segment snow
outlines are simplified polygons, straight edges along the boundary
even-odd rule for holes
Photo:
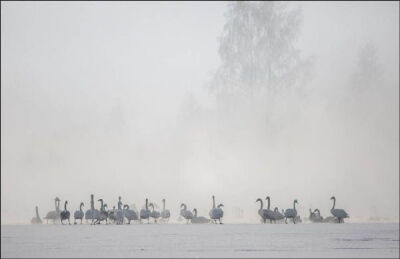
[[[100,225],[96,226],[86,225],[3,225],[1,232],[1,257],[390,257],[399,258],[399,223],[356,223],[334,224],[329,223],[311,224],[302,224],[227,224],[222,225],[208,224],[201,225],[183,224],[148,224],[116,225]]]

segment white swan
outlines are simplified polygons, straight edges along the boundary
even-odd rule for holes
[[[154,220],[154,223],[157,223],[157,220],[161,215],[159,211],[155,211],[154,209],[154,205],[155,204],[151,203],[150,202],[149,207],[152,207],[152,211],[150,213],[150,218],[151,216]]]
[[[260,202],[260,209],[258,211],[259,216],[260,216],[262,221],[264,222],[262,223],[266,223],[267,215],[266,216],[266,211],[263,207],[263,203],[262,199],[258,198],[256,201],[256,202]]]
[[[99,224],[103,221],[105,220],[107,225],[109,223],[107,222],[108,216],[108,211],[106,210],[107,204],[105,204],[103,203],[103,199],[100,199],[98,200],[101,204],[99,213],[96,214],[94,223],[92,224]]]
[[[187,210],[187,208],[186,204],[182,203],[180,207],[182,208],[183,206],[183,209],[181,209],[180,214],[181,216],[187,220],[187,222],[188,224],[190,219],[191,221],[193,217],[193,213],[191,211]]]
[[[64,224],[63,222],[64,220],[68,220],[68,224],[70,224],[70,213],[67,209],[67,206],[68,202],[66,199],[64,206],[64,212],[63,210],[60,214],[61,223]]]
[[[276,206],[273,212],[274,212],[274,218],[276,222],[276,220],[280,221],[284,219],[285,217],[283,213],[284,213],[283,210],[281,214],[281,211],[280,213],[277,207]]]
[[[74,224],[78,224],[76,222],[77,219],[80,219],[81,221],[81,225],[82,223],[82,221],[84,216],[84,212],[82,210],[82,206],[84,206],[84,203],[82,202],[81,201],[79,210],[76,210],[74,213]]]
[[[335,206],[336,200],[335,196],[332,196],[331,199],[333,199],[333,206],[331,210],[331,214],[335,217],[337,218],[339,223],[344,223],[344,218],[348,218],[349,216],[345,210],[341,209],[335,209]]]
[[[98,210],[94,208],[94,196],[95,195],[91,194],[90,209],[88,209],[85,213],[85,217],[86,221],[91,220],[92,222],[91,221],[92,225],[97,216],[99,212]]]
[[[148,208],[148,199],[146,198],[145,204],[145,208],[143,209],[141,209],[140,214],[140,222],[141,224],[141,220],[144,219],[148,219],[148,224],[149,222],[150,214],[150,210]]]
[[[40,218],[38,210],[38,206],[35,207],[36,215],[36,216],[31,219],[31,223],[34,224],[42,224],[42,220]]]
[[[270,223],[272,223],[272,221],[276,222],[275,215],[275,214],[270,208],[270,197],[268,196],[266,197],[267,203],[267,207],[265,211],[266,215],[266,218],[270,220]]]
[[[170,217],[170,211],[165,209],[165,201],[167,200],[163,199],[162,198],[163,205],[163,209],[161,213],[161,218],[166,221],[168,222]]]
[[[295,207],[296,203],[298,203],[298,201],[296,200],[294,200],[293,205],[293,209],[286,209],[285,214],[284,212],[285,218],[285,222],[287,225],[287,220],[288,218],[292,218],[294,225],[295,223],[295,222],[297,215],[297,211]]]
[[[57,196],[54,201],[55,201],[55,210],[53,211],[48,212],[44,218],[45,220],[46,218],[46,223],[48,223],[48,220],[52,220],[54,224],[56,221],[56,220],[60,219],[60,200]]]
[[[323,222],[323,218],[320,214],[320,213],[319,209],[315,209],[313,212],[310,207],[309,212],[310,212],[309,219],[311,222],[316,223]]]
[[[124,213],[122,209],[121,195],[120,197],[119,195],[118,200],[118,205],[117,203],[118,208],[114,213],[115,219],[117,220],[115,220],[117,225],[123,224],[124,220]]]
[[[191,223],[196,224],[205,224],[210,222],[210,219],[207,218],[202,216],[197,216],[197,210],[195,207],[193,210],[194,214],[192,219],[191,222]]]
[[[215,224],[218,219],[221,225],[222,224],[221,219],[223,216],[223,210],[220,208],[224,205],[222,204],[218,205],[218,207],[215,206],[215,197],[214,195],[212,196],[213,202],[213,206],[209,213],[210,218],[211,218]]]
[[[134,210],[130,209],[129,205],[125,204],[123,208],[124,208],[124,215],[128,221],[129,222],[126,224],[130,224],[130,221],[134,220],[138,220],[138,216],[136,212]]]

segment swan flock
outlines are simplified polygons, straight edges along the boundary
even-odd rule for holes
[[[142,224],[144,219],[149,225],[151,219],[153,224],[160,223],[168,223],[171,216],[170,210],[166,209],[166,200],[162,198],[162,211],[157,211],[158,205],[154,202],[150,202],[146,197],[145,204],[139,212],[134,205],[123,204],[121,195],[118,197],[117,206],[109,210],[106,203],[101,199],[97,199],[100,204],[100,209],[95,209],[94,194],[90,195],[90,208],[84,212],[82,208],[84,207],[84,201],[80,202],[79,210],[76,210],[73,215],[75,225],[78,221],[82,225],[84,219],[92,225],[106,224],[131,224],[131,221]],[[261,223],[288,223],[288,218],[294,224],[302,222],[295,205],[299,203],[297,199],[293,199],[293,206],[281,211],[276,206],[273,211],[271,208],[271,199],[268,195],[266,198],[266,206],[264,209],[264,201],[260,198],[256,199],[255,203],[259,202],[260,206],[258,213]],[[178,220],[185,220],[186,224],[207,224],[211,223],[218,224],[223,224],[222,220],[224,215],[223,204],[216,205],[215,197],[213,194],[212,199],[212,206],[209,212],[209,218],[197,215],[197,208],[189,209],[186,203],[181,203],[179,216]],[[331,211],[332,216],[323,219],[319,209],[313,210],[309,209],[310,214],[308,220],[313,223],[329,222],[332,223],[344,223],[344,218],[349,218],[349,214],[343,209],[335,208],[336,202],[335,196],[332,196],[333,204]],[[64,210],[60,210],[60,206],[61,198],[55,197],[55,210],[48,212],[44,218],[47,224],[50,219],[53,223],[59,222],[64,225],[66,220],[70,226],[70,219],[71,213],[67,208],[68,200],[64,200]],[[31,224],[42,224],[39,214],[38,205],[35,208],[36,215],[31,220]]]

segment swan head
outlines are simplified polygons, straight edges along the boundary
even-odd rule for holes
[[[99,202],[103,202],[103,199],[98,199]]]
[[[297,198],[296,200],[295,198],[294,203],[298,203]]]
[[[181,208],[186,206],[183,202],[180,206]]]
[[[161,202],[165,202],[165,198],[161,200],[163,201]]]
[[[266,200],[270,200],[270,197],[268,196],[267,195]]]
[[[123,207],[123,209],[129,209],[129,205],[125,204]]]
[[[105,208],[108,207],[106,203],[102,206]]]
[[[221,203],[221,204],[218,205],[218,208],[223,207],[225,206]]]
[[[333,196],[329,199],[334,200],[336,199],[335,196]]]
[[[262,202],[263,201],[259,198],[255,201],[258,202],[258,201]]]
[[[57,197],[56,196],[55,201],[59,201],[61,200]]]
[[[80,206],[84,206],[84,202],[82,202],[81,201]]]

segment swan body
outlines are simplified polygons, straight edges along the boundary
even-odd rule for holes
[[[150,210],[148,208],[148,200],[146,197],[145,208],[143,209],[141,209],[140,214],[140,223],[142,219],[147,219],[149,224],[150,213],[151,214]]]
[[[82,201],[80,204],[80,209],[74,212],[74,224],[78,224],[76,222],[77,219],[80,219],[81,221],[81,225],[82,223],[82,221],[84,216],[84,212],[82,210],[82,206],[84,206],[84,204]]]
[[[163,204],[163,209],[161,213],[161,218],[166,221],[168,222],[170,217],[170,211],[165,209],[165,199],[162,200]]]
[[[183,207],[180,212],[180,215],[187,220],[187,222],[188,224],[190,219],[191,221],[193,217],[193,213],[191,211],[187,210],[187,208],[186,204],[182,203],[181,206],[181,208]]]
[[[224,213],[221,207],[224,205],[222,204],[220,204],[217,208],[215,205],[215,197],[214,195],[212,196],[213,202],[213,206],[209,213],[210,219],[214,221],[215,224],[217,220],[219,220],[220,224],[222,224],[221,220],[223,216]]]
[[[70,213],[67,209],[67,206],[68,202],[66,199],[64,206],[64,212],[63,210],[60,214],[60,219],[62,224],[64,224],[63,222],[64,220],[68,220],[68,224],[70,224]]]
[[[210,222],[210,219],[207,218],[202,216],[197,216],[197,209],[195,208],[194,207],[193,212],[194,214],[192,219],[191,222],[191,223],[196,224],[205,224]]]
[[[130,221],[134,220],[138,220],[138,216],[136,212],[134,210],[130,209],[129,205],[125,204],[124,207],[124,215],[125,217],[128,221],[127,225],[128,224],[130,224]]]
[[[297,215],[297,211],[295,207],[296,203],[298,203],[298,201],[296,200],[294,200],[293,205],[293,209],[286,209],[285,213],[284,211],[285,218],[285,222],[287,225],[287,219],[290,218],[292,219],[294,224],[295,224]]]
[[[35,207],[36,216],[31,219],[31,224],[42,224],[42,221],[39,215],[38,208],[38,206]]]
[[[333,201],[333,206],[331,210],[331,214],[338,219],[339,223],[343,223],[344,222],[343,220],[344,218],[348,218],[349,216],[345,210],[341,209],[335,209],[335,206],[336,200],[335,196],[332,196],[331,198]]]

